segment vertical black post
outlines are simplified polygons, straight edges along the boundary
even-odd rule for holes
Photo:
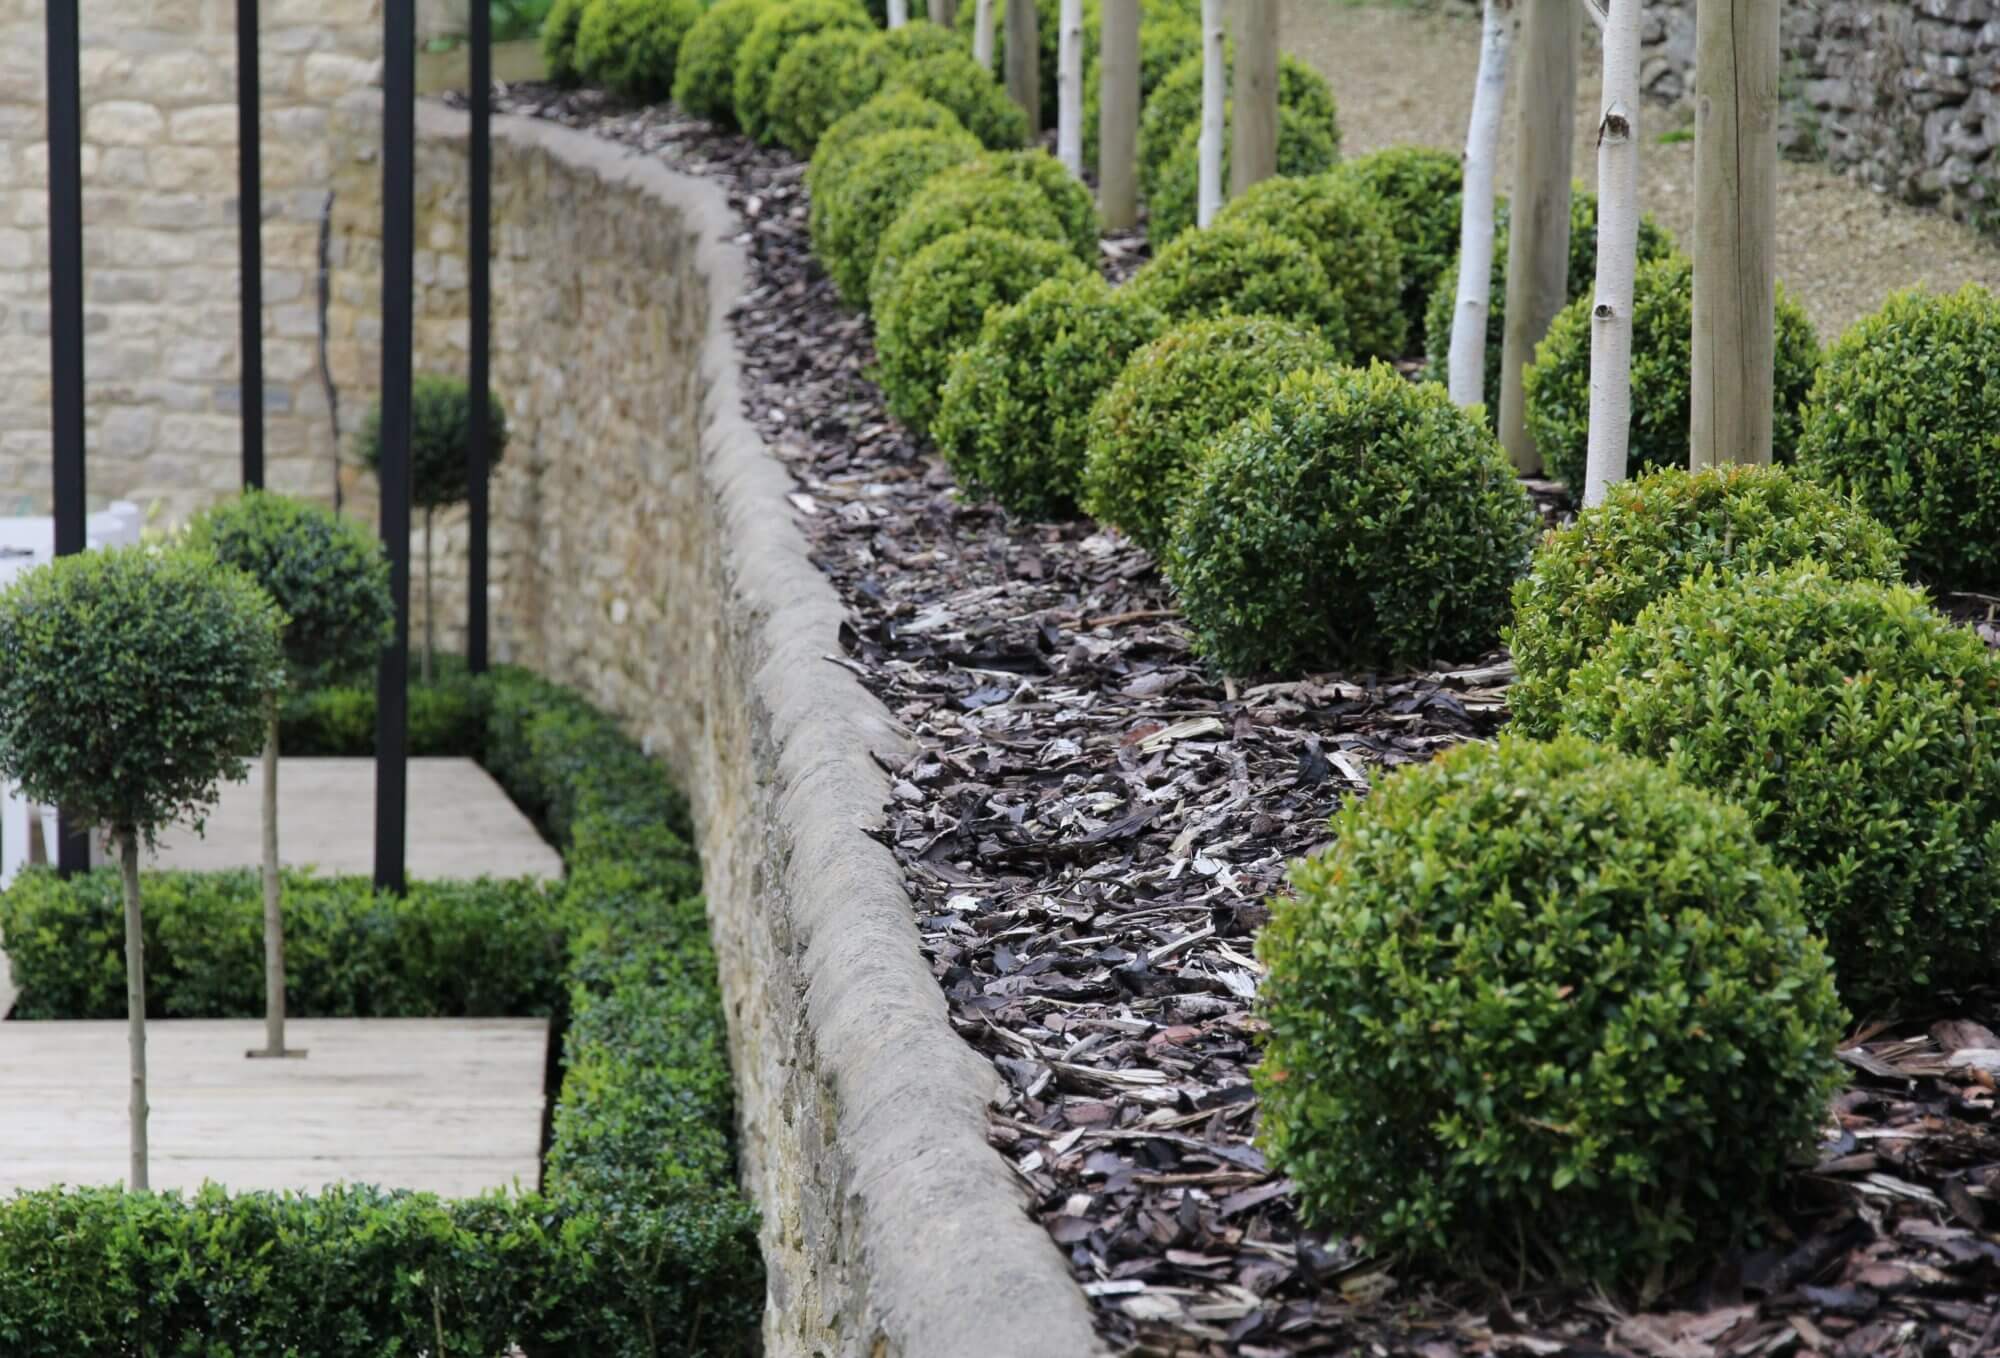
[[[375,888],[400,893],[405,887],[407,697],[411,511],[410,473],[414,208],[414,123],[415,29],[413,0],[387,0],[385,7],[384,116],[381,336],[380,527],[390,557],[395,634],[380,663],[378,686],[375,858]]]
[[[49,0],[46,15],[47,113],[50,264],[54,550],[59,556],[83,551],[86,546],[84,329],[79,32],[77,0]],[[89,848],[86,833],[61,820],[56,852],[59,870],[65,874],[89,870]]]
[[[264,409],[262,348],[260,108],[258,23],[258,0],[237,0],[238,120],[239,150],[239,246],[240,250],[242,475],[244,487],[261,488],[264,484]]]
[[[470,219],[468,233],[469,295],[469,381],[471,404],[468,450],[468,596],[467,661],[471,673],[485,672],[488,661],[488,559],[490,412],[489,339],[490,335],[491,65],[490,5],[474,0],[470,7]]]

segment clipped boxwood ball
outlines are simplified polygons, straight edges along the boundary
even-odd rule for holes
[[[1484,380],[1488,424],[1492,426],[1497,416],[1504,334],[1509,212],[1505,199],[1496,202],[1495,244],[1490,284]],[[1454,236],[1451,264],[1439,275],[1426,304],[1424,325],[1425,357],[1423,379],[1448,384],[1447,366],[1457,287],[1456,240]],[[1593,297],[1595,284],[1597,201],[1595,195],[1575,185],[1571,192],[1567,300]],[[1648,215],[1642,213],[1638,233],[1637,257],[1640,264],[1665,257],[1674,251],[1673,238]]]
[[[1377,362],[1368,369],[1321,369],[1285,377],[1267,404],[1213,439],[1175,519],[1163,566],[1200,651],[1228,674],[1275,672],[1291,675],[1355,663],[1406,665],[1476,656],[1494,645],[1506,615],[1510,587],[1527,560],[1536,515],[1496,440],[1433,384],[1411,384],[1391,366]]]
[[[1804,473],[1856,496],[1903,540],[1908,568],[1927,583],[1946,590],[2000,592],[2000,300],[1979,285],[1968,285],[1953,295],[1899,292],[1880,311],[1856,324],[1829,350],[1805,409],[1798,457]]]
[[[917,433],[928,431],[954,354],[977,339],[989,309],[1016,303],[1048,279],[1089,277],[1088,271],[1060,244],[982,226],[951,234],[925,247],[900,270],[894,283],[881,299],[875,316],[879,377],[891,414]]]
[[[932,242],[971,226],[988,227],[1061,243],[1063,239],[1062,227],[1049,203],[1032,184],[992,174],[964,177],[961,166],[935,174],[915,195],[882,236],[867,290],[872,304],[880,305],[903,265]]]
[[[954,52],[935,55],[907,63],[888,81],[885,91],[907,90],[933,100],[952,110],[963,126],[990,150],[1018,149],[1027,142],[1028,126],[1026,113],[964,53]]]
[[[1798,884],[1753,837],[1745,812],[1651,764],[1569,738],[1545,744],[1503,735],[1497,745],[1468,744],[1395,772],[1334,816],[1332,847],[1292,866],[1293,895],[1277,897],[1256,949],[1267,969],[1258,1012],[1271,1025],[1257,1079],[1264,1148],[1296,1184],[1306,1220],[1442,1266],[1555,1272],[1622,1290],[1723,1251],[1763,1223],[1791,1156],[1808,1149],[1840,1078],[1833,1052],[1844,1022],[1821,945],[1802,921]]]
[[[736,125],[734,98],[734,67],[738,49],[759,16],[769,7],[773,0],[719,0],[689,28],[677,56],[672,101],[691,114],[731,128]]]
[[[1353,353],[1343,301],[1308,248],[1262,225],[1239,223],[1185,233],[1141,268],[1127,284],[1137,299],[1159,310],[1174,322],[1238,315],[1267,315],[1314,326],[1339,355]]]
[[[1571,675],[1617,627],[1631,624],[1645,607],[1709,569],[1740,575],[1817,559],[1837,579],[1898,583],[1898,547],[1891,534],[1863,510],[1783,468],[1723,466],[1696,473],[1669,468],[1609,487],[1604,504],[1583,510],[1573,522],[1546,535],[1513,592],[1513,620],[1505,639],[1519,674],[1507,694],[1513,728],[1544,736],[1557,730],[1557,710]]]
[[[1089,413],[1080,503],[1097,520],[1112,525],[1156,556],[1164,550],[1175,512],[1197,476],[1201,454],[1213,437],[1263,405],[1289,372],[1337,365],[1342,357],[1317,329],[1261,315],[1182,324],[1134,354]]]
[[[889,131],[924,130],[949,133],[963,138],[976,150],[977,144],[947,108],[911,92],[878,95],[833,123],[822,134],[808,166],[806,184],[816,213],[818,185],[837,183],[859,147],[873,137]]]
[[[864,103],[870,92],[861,90],[848,80],[849,63],[867,41],[866,33],[853,29],[832,29],[802,38],[784,53],[773,76],[767,107],[772,138],[800,157],[810,157],[827,126]]]
[[[1329,168],[1338,157],[1340,138],[1336,103],[1327,80],[1287,53],[1279,60],[1280,173],[1312,173]],[[1143,103],[1139,133],[1138,164],[1141,189],[1150,202],[1162,193],[1162,176],[1170,159],[1177,153],[1185,136],[1198,137],[1202,95],[1202,66],[1197,37],[1197,53],[1169,72]],[[1324,163],[1307,168],[1285,168],[1283,112],[1289,109],[1297,116],[1296,121],[1309,131],[1295,130],[1294,137],[1332,146],[1333,156]]]
[[[1386,148],[1342,163],[1338,172],[1377,196],[1398,237],[1403,285],[1399,305],[1406,321],[1406,340],[1422,340],[1426,304],[1439,277],[1456,259],[1459,242],[1463,167],[1459,155],[1428,147],[1404,145]]]
[[[1401,288],[1401,254],[1390,217],[1374,194],[1335,173],[1299,178],[1281,176],[1258,183],[1224,206],[1215,219],[1217,227],[1243,222],[1265,226],[1309,248],[1323,268],[1347,318],[1355,354],[1393,359],[1403,352],[1405,327],[1399,303]]]
[[[1094,402],[1119,375],[1129,356],[1165,329],[1164,317],[1094,275],[1043,282],[1017,304],[988,313],[976,343],[958,352],[944,387],[931,435],[962,483],[990,495],[1011,513],[1036,518],[1066,517],[1075,510],[1085,455],[1087,422]]]
[[[1149,199],[1148,239],[1156,249],[1197,224],[1199,194],[1199,125],[1189,127],[1160,173]],[[1324,126],[1299,111],[1281,106],[1278,117],[1277,174],[1289,177],[1313,177],[1335,168],[1339,159],[1337,143]],[[1221,161],[1222,183],[1228,184],[1230,155],[1227,121]],[[1226,110],[1226,118],[1233,117],[1233,105]],[[1393,293],[1385,302],[1394,303]]]
[[[1009,185],[1026,185],[1039,196],[1060,225],[1056,238],[1063,240],[1083,263],[1095,266],[1100,256],[1101,226],[1090,191],[1056,159],[1038,148],[984,154],[942,171],[925,185],[924,192],[1006,192]],[[1024,234],[1042,234],[1016,226]],[[985,224],[968,221],[963,225]]]
[[[1629,464],[1634,473],[1658,467],[1688,464],[1691,399],[1692,264],[1677,253],[1641,266],[1635,278],[1632,341]],[[1589,419],[1591,299],[1583,296],[1556,315],[1524,374],[1524,420],[1548,475],[1580,495],[1585,467]],[[1818,339],[1805,313],[1780,285],[1776,292],[1773,457],[1778,463],[1790,463],[1798,441],[1799,410],[1810,388],[1819,358]]]
[[[583,77],[622,97],[648,101],[665,100],[673,88],[679,46],[702,13],[699,0],[591,0],[577,29],[574,58]]]
[[[954,32],[923,19],[914,18],[899,29],[878,32],[868,37],[861,48],[848,62],[842,77],[845,85],[861,94],[863,102],[884,90],[899,71],[911,63],[940,55],[962,53],[962,45]]]
[[[548,78],[552,83],[564,86],[575,85],[582,80],[575,53],[578,29],[591,0],[553,0],[543,21],[539,37],[540,51]]]
[[[1928,1008],[1937,986],[1990,980],[2000,933],[2000,665],[1978,636],[1935,612],[1916,589],[1834,579],[1809,561],[1775,574],[1701,578],[1649,606],[1629,628],[1620,629],[1573,675],[1559,714],[1566,729],[1656,761],[1747,809],[1759,839],[1802,878],[1806,915],[1827,939],[1842,993],[1859,1010],[1906,1003]]]
[[[793,44],[806,37],[829,29],[842,28],[868,31],[873,27],[865,9],[854,0],[782,0],[767,7],[755,20],[738,47],[732,79],[733,102],[738,126],[756,141],[769,145],[774,138],[769,112],[769,93],[780,61]]]
[[[907,130],[879,134],[857,147],[839,176],[821,182],[810,220],[813,251],[836,284],[843,300],[856,307],[866,304],[868,283],[884,233],[934,174],[973,157],[980,148],[969,136],[944,132]]]

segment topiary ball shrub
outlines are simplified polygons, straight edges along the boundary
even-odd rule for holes
[[[918,434],[929,430],[954,354],[977,339],[989,309],[1014,304],[1049,279],[1081,279],[1090,274],[1061,244],[977,226],[948,236],[925,247],[900,270],[894,283],[880,300],[875,316],[879,379],[891,414]]]
[[[956,356],[944,386],[931,435],[963,484],[990,495],[1013,514],[1042,519],[1069,516],[1076,507],[1085,455],[1087,422],[1094,402],[1119,375],[1129,356],[1166,328],[1162,315],[1092,275],[1043,282],[1017,304],[987,313],[977,341]]]
[[[1372,193],[1338,174],[1323,174],[1300,178],[1280,176],[1258,183],[1225,205],[1213,223],[1220,228],[1240,222],[1264,226],[1302,245],[1314,254],[1340,301],[1357,355],[1394,359],[1404,351],[1405,324],[1401,310],[1401,255],[1391,217]]]
[[[965,54],[956,52],[936,55],[913,61],[900,68],[885,86],[885,91],[910,91],[950,108],[964,127],[990,150],[1019,149],[1028,140],[1027,114]]]
[[[540,51],[549,80],[558,85],[574,85],[582,79],[575,55],[578,29],[590,0],[553,0],[544,19],[539,38]]]
[[[1199,650],[1228,674],[1311,672],[1353,663],[1405,665],[1477,655],[1493,646],[1506,615],[1509,590],[1528,558],[1536,514],[1496,440],[1432,384],[1413,384],[1379,361],[1367,369],[1323,369],[1286,376],[1266,405],[1215,437],[1202,457],[1196,481],[1179,506],[1163,565]]]
[[[2000,665],[1977,635],[1940,615],[1912,588],[1833,579],[1818,563],[1806,562],[1781,572],[1729,577],[1708,574],[1648,607],[1630,627],[1617,630],[1572,677],[1559,714],[1565,729],[1663,763],[1682,777],[1746,808],[1759,839],[1803,880],[1806,915],[1827,938],[1842,993],[1858,1009],[1933,1002],[1935,987],[1990,980],[2000,937]]]
[[[719,0],[692,25],[682,42],[676,61],[672,100],[687,112],[730,128],[736,126],[734,95],[734,71],[737,52],[757,18],[770,6],[772,0]]]
[[[853,0],[780,0],[758,15],[738,46],[732,77],[733,105],[738,126],[756,141],[768,145],[775,139],[769,113],[769,94],[780,61],[794,43],[825,30],[841,28],[868,31],[873,27],[865,9]]]
[[[1158,310],[1174,322],[1238,315],[1267,315],[1314,326],[1339,355],[1352,354],[1352,342],[1341,298],[1310,251],[1296,241],[1258,224],[1240,223],[1185,233],[1141,268],[1127,284],[1137,300]]]
[[[1160,172],[1149,198],[1148,240],[1156,249],[1196,225],[1198,214],[1199,158],[1199,125],[1190,126]],[[1334,168],[1339,159],[1337,140],[1319,123],[1300,111],[1281,106],[1278,114],[1277,175],[1298,178],[1318,176]],[[1227,184],[1229,176],[1228,124],[1221,158],[1223,183]],[[1393,294],[1384,303],[1394,303]]]
[[[1684,255],[1672,254],[1641,266],[1635,278],[1632,341],[1629,463],[1633,472],[1688,464],[1691,409],[1692,264]],[[1523,376],[1525,422],[1548,475],[1581,494],[1588,438],[1592,300],[1587,295],[1572,302],[1555,317]],[[1778,463],[1790,462],[1798,441],[1799,410],[1809,391],[1819,359],[1818,339],[1802,308],[1779,286],[1777,291],[1773,455]]]
[[[1463,172],[1459,155],[1427,147],[1406,145],[1386,148],[1342,163],[1339,173],[1375,195],[1398,236],[1403,285],[1399,305],[1405,319],[1407,340],[1422,340],[1426,305],[1439,277],[1455,262],[1459,243]]]
[[[1504,199],[1496,203],[1495,244],[1490,286],[1484,381],[1489,426],[1497,419],[1504,334],[1509,211]],[[1570,301],[1595,295],[1597,201],[1595,195],[1574,185],[1571,194],[1567,296]],[[1447,365],[1457,286],[1456,239],[1454,234],[1452,263],[1439,275],[1426,304],[1424,326],[1425,352],[1424,380],[1447,384]],[[1641,215],[1637,251],[1639,264],[1666,257],[1674,251],[1673,238],[1648,215]]]
[[[843,174],[821,181],[810,217],[812,248],[847,303],[858,307],[867,303],[869,282],[885,233],[933,176],[978,154],[978,143],[964,133],[908,130],[881,133],[855,148],[843,165]]]
[[[590,0],[577,30],[574,58],[581,75],[615,94],[635,100],[654,101],[667,99],[673,87],[678,53],[685,37],[703,13],[699,0]]]
[[[1342,356],[1316,328],[1262,316],[1241,316],[1181,325],[1135,353],[1094,406],[1088,418],[1080,503],[1096,520],[1113,525],[1156,556],[1164,550],[1177,507],[1197,476],[1201,451],[1213,437],[1264,404],[1288,372],[1336,365]]]
[[[864,102],[870,93],[848,81],[849,63],[867,41],[866,33],[853,29],[832,29],[803,38],[792,45],[781,59],[774,74],[767,104],[772,139],[801,157],[810,157],[826,127]]]
[[[1202,67],[1198,32],[1196,53],[1168,72],[1142,105],[1138,152],[1140,188],[1149,201],[1158,197],[1163,169],[1191,128],[1198,135],[1201,110]],[[1279,63],[1279,102],[1283,141],[1283,111],[1289,109],[1331,144],[1337,155],[1340,139],[1336,102],[1326,80],[1289,54],[1282,54]],[[1312,173],[1328,168],[1331,163],[1304,170],[1287,170],[1281,165],[1280,173]],[[1233,43],[1229,65],[1233,68]]]
[[[847,69],[842,73],[844,84],[862,94],[862,102],[882,92],[899,72],[911,63],[940,55],[963,54],[962,44],[953,32],[923,19],[914,18],[900,28],[878,32],[868,37],[861,48],[847,63]]]
[[[1979,285],[1968,285],[1953,295],[1899,292],[1878,312],[1854,325],[1829,351],[1803,412],[1799,459],[1805,474],[1858,498],[1902,538],[1910,571],[1938,589],[2000,593],[2000,300]]]
[[[948,235],[975,226],[1012,231],[1025,236],[1062,243],[1063,228],[1044,196],[1031,184],[990,174],[967,176],[959,173],[968,167],[963,165],[934,174],[882,235],[867,290],[871,300],[884,297],[903,265],[929,244]]]
[[[954,134],[967,140],[976,151],[977,143],[964,130],[954,114],[936,102],[906,91],[879,95],[834,122],[822,134],[808,166],[806,181],[809,195],[814,196],[813,210],[817,212],[818,185],[837,183],[861,145],[884,132],[906,130],[925,130]]]
[[[1898,583],[1898,546],[1889,532],[1857,506],[1781,468],[1726,466],[1695,473],[1669,468],[1609,487],[1605,502],[1544,537],[1513,593],[1513,620],[1505,638],[1519,675],[1507,692],[1512,728],[1536,735],[1554,734],[1560,700],[1572,674],[1617,627],[1630,625],[1645,607],[1707,570],[1741,575],[1817,559],[1835,579]]]
[[[1297,1186],[1303,1218],[1441,1266],[1553,1272],[1628,1291],[1729,1247],[1762,1223],[1790,1157],[1808,1149],[1840,1078],[1833,1051],[1844,1022],[1821,945],[1801,919],[1799,885],[1753,837],[1745,812],[1651,764],[1568,738],[1545,744],[1506,735],[1400,769],[1335,814],[1331,847],[1292,866],[1293,895],[1276,898],[1256,950],[1267,968],[1258,1009],[1271,1028],[1256,1076],[1265,1149]]]

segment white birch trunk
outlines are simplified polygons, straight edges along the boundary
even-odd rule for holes
[[[993,0],[976,0],[973,48],[974,59],[984,69],[990,71],[993,67],[995,48],[994,15]]]
[[[1058,79],[1058,159],[1074,175],[1081,178],[1083,170],[1082,146],[1084,37],[1082,0],[1061,0],[1059,16]]]
[[[1464,407],[1485,402],[1483,381],[1495,230],[1494,205],[1500,135],[1512,30],[1511,0],[1485,0],[1481,51],[1465,149],[1457,290],[1447,367],[1450,399]]]
[[[887,0],[887,27],[892,30],[900,28],[908,23],[908,0]]]
[[[1598,221],[1595,292],[1593,304],[1589,426],[1583,499],[1586,506],[1601,504],[1609,486],[1626,478],[1629,445],[1632,318],[1638,223],[1637,169],[1641,6],[1638,0],[1616,0],[1603,17],[1603,100],[1598,139]]]
[[[129,1073],[129,1154],[128,1191],[143,1192],[149,1188],[148,1123],[149,1106],[147,1097],[144,954],[139,878],[137,830],[128,826],[116,831],[120,854],[124,901],[125,946],[127,975]]]
[[[1222,156],[1225,132],[1226,64],[1226,41],[1223,0],[1202,0],[1203,56],[1202,116],[1198,145],[1198,226],[1207,227],[1222,206]]]

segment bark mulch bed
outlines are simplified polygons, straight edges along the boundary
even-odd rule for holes
[[[1160,579],[1143,553],[1086,523],[1030,524],[959,498],[941,461],[890,422],[869,379],[869,323],[842,308],[808,253],[802,164],[666,110],[620,108],[599,96],[516,86],[504,106],[594,131],[725,183],[754,263],[755,291],[732,317],[747,363],[750,415],[799,480],[791,503],[851,613],[837,657],[897,714],[918,750],[895,778],[884,836],[904,865],[923,940],[959,1031],[1005,1078],[990,1137],[1019,1173],[1033,1211],[1067,1255],[1112,1348],[1134,1354],[1621,1354],[1681,1358],[1722,1354],[1969,1355],[2000,1349],[2000,1134],[1993,1117],[2000,1039],[1972,1019],[1931,1016],[1860,1034],[1844,1054],[1855,1080],[1834,1106],[1817,1166],[1795,1177],[1785,1233],[1752,1254],[1686,1261],[1694,1283],[1636,1314],[1600,1295],[1497,1280],[1428,1276],[1372,1256],[1361,1240],[1302,1228],[1291,1189],[1254,1146],[1255,933],[1288,860],[1324,842],[1328,813],[1389,769],[1496,731],[1504,719],[1505,656],[1467,657],[1428,675],[1343,674],[1256,685],[1221,684],[1196,661]]]

